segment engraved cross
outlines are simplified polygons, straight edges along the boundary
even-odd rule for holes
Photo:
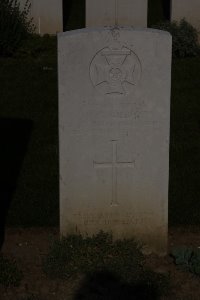
[[[117,205],[119,205],[117,194],[118,180],[118,169],[121,168],[133,168],[135,163],[134,161],[118,161],[117,158],[117,140],[112,140],[112,161],[110,162],[98,162],[94,161],[94,167],[97,168],[111,168],[112,170],[112,199],[111,204],[112,206]]]

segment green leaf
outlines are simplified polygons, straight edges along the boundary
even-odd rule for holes
[[[189,263],[193,253],[193,250],[190,248],[183,246],[182,247],[178,247],[173,249],[171,253],[171,254],[174,258],[175,262],[175,264],[180,265],[189,265]]]

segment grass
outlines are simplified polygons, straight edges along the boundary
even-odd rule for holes
[[[44,262],[44,272],[51,278],[57,278],[64,279],[75,278],[81,275],[87,275],[87,280],[96,282],[95,285],[100,285],[102,289],[103,280],[114,281],[116,285],[125,286],[127,291],[127,285],[130,287],[134,287],[143,285],[144,290],[139,292],[146,293],[148,288],[148,293],[154,293],[155,298],[149,298],[152,299],[157,299],[156,296],[167,292],[169,285],[169,279],[168,275],[157,274],[144,268],[144,257],[140,251],[141,249],[133,239],[129,240],[121,240],[113,241],[112,236],[101,231],[100,233],[92,237],[83,238],[82,236],[72,235],[52,242],[49,253]],[[105,298],[97,298],[101,300]]]

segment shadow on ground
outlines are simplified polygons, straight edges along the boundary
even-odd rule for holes
[[[139,283],[134,285],[126,283],[121,282],[121,280],[114,274],[107,271],[103,272],[97,272],[87,276],[85,280],[82,283],[73,300],[125,300],[123,299],[130,300],[159,300],[158,292],[155,286],[151,286],[144,282]]]
[[[33,126],[33,122],[30,120],[18,119],[4,118],[0,118],[0,251],[3,245],[5,228],[6,217],[11,203],[13,195],[16,189],[17,181],[22,163],[25,155],[28,143],[31,133]]]

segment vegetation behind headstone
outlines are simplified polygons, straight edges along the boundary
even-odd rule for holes
[[[200,52],[200,47],[198,41],[198,32],[196,28],[195,28],[189,23],[184,19],[183,18],[180,22],[172,21],[174,22],[165,21],[151,27],[158,29],[170,32],[172,36],[173,45],[172,50],[173,57],[177,57],[181,58],[188,57],[192,57],[197,56]]]
[[[22,41],[26,39],[34,32],[35,28],[29,16],[30,6],[30,0],[26,0],[26,2],[23,9],[20,8],[19,0],[0,0],[0,56],[12,56],[16,50],[21,45]]]

